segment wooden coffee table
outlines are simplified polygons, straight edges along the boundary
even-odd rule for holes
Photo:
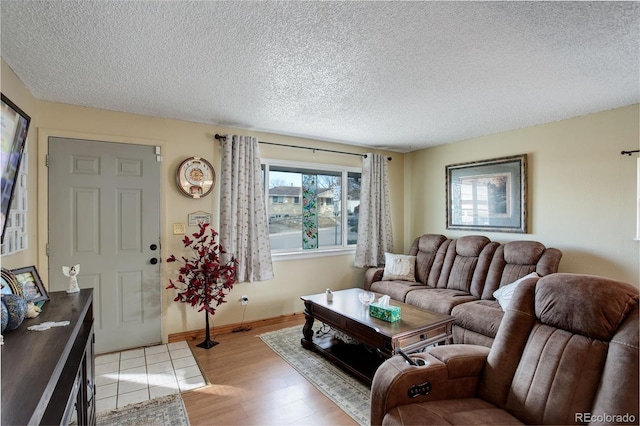
[[[366,383],[370,384],[377,368],[386,359],[396,354],[401,350],[407,353],[415,352],[435,343],[451,343],[453,316],[427,311],[396,301],[391,300],[391,305],[401,307],[401,320],[390,323],[370,316],[368,308],[359,301],[358,294],[364,290],[355,288],[333,292],[333,302],[328,302],[325,293],[300,297],[305,303],[305,322],[301,343],[303,347],[317,352],[354,375]],[[360,344],[348,344],[335,339],[332,334],[318,330],[314,332],[313,327],[315,319],[356,339]],[[376,300],[382,295],[376,293]]]

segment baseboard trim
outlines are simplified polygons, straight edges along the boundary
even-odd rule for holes
[[[217,326],[210,330],[211,336],[232,333],[236,329],[240,327],[246,327],[255,328],[257,327],[285,323],[290,321],[296,320],[304,316],[302,312],[298,312],[290,314],[258,320],[248,322]],[[205,329],[198,330],[195,330],[171,334],[168,337],[168,343],[171,343],[181,341],[200,340],[205,337]]]

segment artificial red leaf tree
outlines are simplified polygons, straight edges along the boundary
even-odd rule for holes
[[[232,289],[236,281],[236,269],[237,261],[232,255],[229,261],[221,260],[222,255],[227,253],[222,246],[216,242],[217,232],[211,227],[207,233],[208,224],[199,224],[199,232],[192,234],[193,240],[186,235],[183,240],[185,249],[189,249],[193,252],[190,258],[183,256],[179,258],[172,254],[166,261],[181,263],[177,280],[169,280],[170,284],[165,288],[177,290],[177,295],[174,301],[187,303],[194,307],[199,307],[198,312],[205,311],[205,317],[206,331],[205,340],[196,346],[208,349],[219,343],[210,339],[209,314],[214,315],[217,307],[226,302],[225,298]]]

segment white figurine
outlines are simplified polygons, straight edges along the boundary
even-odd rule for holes
[[[79,264],[70,267],[64,266],[62,268],[63,274],[70,278],[69,288],[65,291],[68,293],[75,293],[80,291],[76,277],[80,270],[80,265]]]

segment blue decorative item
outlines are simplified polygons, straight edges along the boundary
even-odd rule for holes
[[[8,312],[8,320],[6,328],[6,331],[11,331],[17,329],[23,321],[26,315],[27,311],[27,303],[25,299],[19,296],[11,294],[12,295],[3,295],[3,303],[6,307]]]
[[[317,195],[318,191],[317,184],[317,175],[310,175],[302,174],[302,214],[303,236],[302,247],[304,250],[309,249],[318,249],[318,223],[317,200]]]
[[[2,297],[1,310],[1,331],[3,334],[8,324],[8,316],[9,316],[7,308],[4,302],[4,297]]]

